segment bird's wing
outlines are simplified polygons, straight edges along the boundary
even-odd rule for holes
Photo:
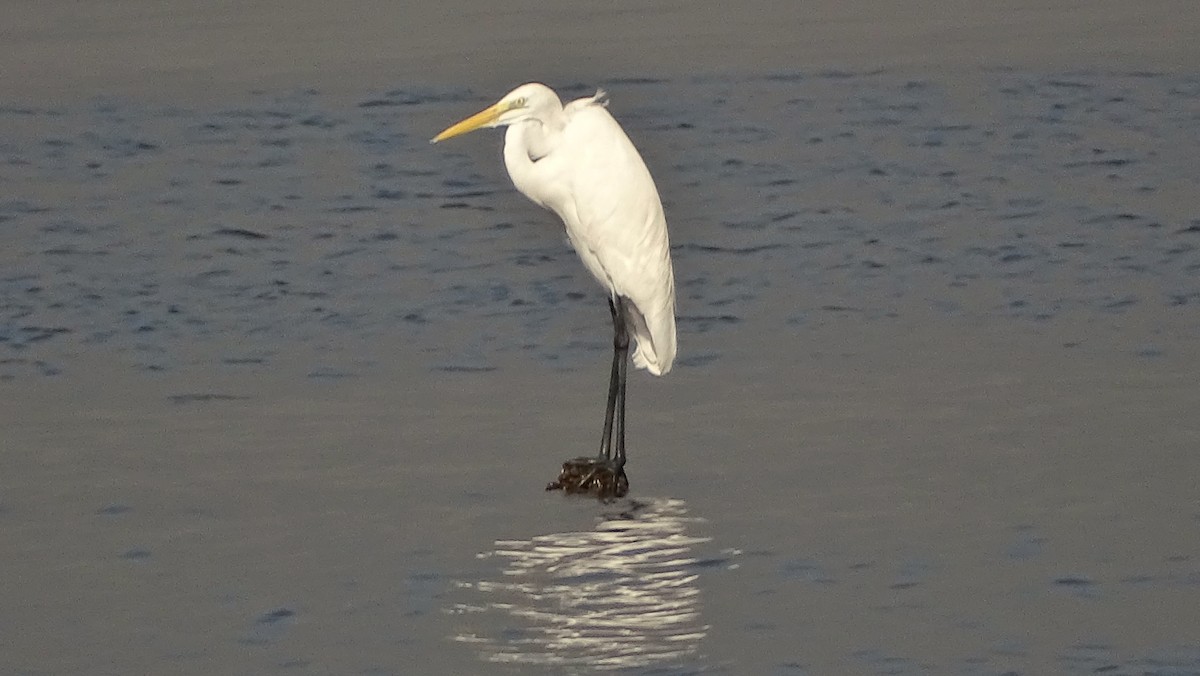
[[[564,160],[563,173],[569,182],[570,205],[561,212],[571,240],[589,270],[613,292],[629,299],[634,307],[631,328],[638,342],[634,357],[635,364],[659,375],[671,367],[676,347],[674,312],[674,285],[665,218],[655,184],[638,151],[596,96],[572,102],[565,109],[567,119],[559,149]]]

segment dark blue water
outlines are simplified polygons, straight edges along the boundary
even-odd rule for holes
[[[499,134],[481,134],[431,148],[430,131],[487,103],[496,92],[397,89],[364,96],[358,105],[331,107],[317,91],[254,95],[235,105],[205,109],[148,108],[110,99],[70,108],[3,106],[0,157],[7,180],[0,210],[5,261],[0,279],[0,340],[4,378],[55,376],[71,368],[71,353],[95,348],[125,353],[145,370],[181,367],[175,345],[237,340],[220,358],[227,365],[267,366],[281,342],[328,351],[328,366],[311,377],[344,377],[363,367],[338,354],[347,340],[384,335],[429,354],[430,369],[487,370],[497,354],[514,352],[571,370],[604,350],[602,303],[549,216],[528,205],[511,189],[498,160]],[[667,203],[678,276],[681,335],[741,331],[752,317],[760,331],[799,331],[830,316],[896,317],[920,307],[948,317],[1003,317],[1022,322],[1085,321],[1099,326],[1145,316],[1145,331],[1125,348],[1152,359],[1164,351],[1155,335],[1167,325],[1197,335],[1200,216],[1194,207],[1194,159],[1185,139],[1197,137],[1200,83],[1185,76],[991,73],[984,89],[873,74],[828,72],[769,75],[757,79],[612,82],[613,111],[643,149]],[[720,356],[714,351],[683,350],[680,368],[702,367]],[[577,85],[563,88],[564,97],[589,92]]]

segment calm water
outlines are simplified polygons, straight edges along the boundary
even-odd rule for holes
[[[607,308],[550,217],[525,203],[502,174],[497,133],[428,146],[431,134],[505,93],[456,89],[379,91],[343,107],[314,91],[256,93],[217,108],[147,108],[113,99],[70,108],[0,107],[0,377],[6,401],[35,396],[63,407],[52,430],[10,412],[0,479],[0,531],[7,540],[4,625],[32,629],[7,640],[5,673],[401,673],[625,670],[629,673],[1200,674],[1200,511],[1196,497],[1195,342],[1200,336],[1200,225],[1193,139],[1200,138],[1200,79],[1167,75],[992,72],[966,83],[835,72],[558,85],[565,98],[608,88],[614,113],[644,152],[667,205],[677,271],[681,357],[670,378],[633,382],[633,501],[606,506],[539,493],[557,463],[593,443],[607,365]],[[95,362],[116,363],[111,389],[96,388]]]

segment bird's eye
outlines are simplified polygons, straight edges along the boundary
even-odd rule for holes
[[[516,99],[513,103],[513,107],[521,108],[525,107],[527,101],[525,97],[521,97]]]

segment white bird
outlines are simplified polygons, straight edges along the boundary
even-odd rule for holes
[[[624,482],[625,446],[625,386],[629,336],[634,338],[633,364],[658,376],[668,373],[676,355],[675,292],[666,221],[661,201],[649,170],[632,142],[606,108],[604,91],[563,105],[555,92],[541,83],[527,83],[516,88],[493,105],[437,134],[431,144],[481,128],[505,127],[504,163],[516,188],[535,203],[556,213],[563,222],[568,238],[587,269],[607,291],[614,328],[614,354],[600,455],[593,463],[580,458],[587,472],[607,472]]]

